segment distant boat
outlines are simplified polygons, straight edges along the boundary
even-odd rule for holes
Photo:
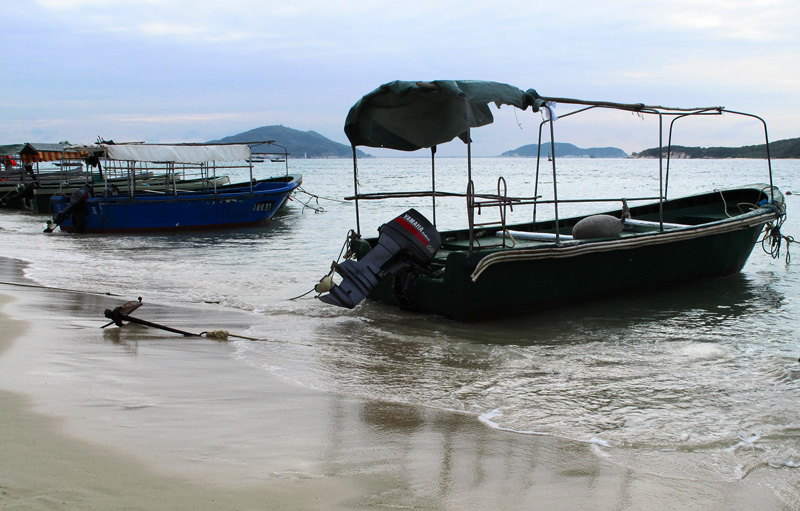
[[[80,162],[68,161],[63,162],[53,162],[53,165],[62,169],[63,170],[79,170],[83,168],[83,164]]]
[[[271,218],[285,203],[290,195],[302,181],[302,176],[288,175],[258,180],[253,178],[250,148],[247,144],[216,145],[204,144],[165,145],[151,144],[101,144],[94,148],[101,153],[106,173],[113,167],[127,169],[130,177],[138,169],[146,168],[162,180],[162,186],[145,186],[135,182],[126,192],[109,186],[97,194],[89,183],[70,194],[54,194],[51,199],[54,215],[45,232],[50,232],[57,227],[66,232],[117,233],[230,228],[257,224]],[[220,170],[227,171],[247,166],[250,170],[250,181],[218,186],[215,173]],[[187,190],[180,186],[180,178],[184,178],[194,172],[206,183],[201,189]]]
[[[383,85],[360,99],[346,116],[345,131],[354,149],[358,146],[381,147],[406,151],[430,148],[432,169],[436,146],[460,136],[468,146],[464,193],[435,190],[433,178],[431,191],[362,193],[356,177],[354,195],[346,199],[356,201],[356,227],[347,238],[348,259],[336,262],[316,287],[324,303],[353,309],[366,297],[413,311],[444,316],[461,321],[473,321],[514,314],[525,314],[568,303],[618,293],[661,288],[702,278],[720,277],[741,271],[756,243],[780,243],[780,227],[786,212],[783,195],[773,184],[768,148],[765,183],[707,190],[681,198],[668,198],[669,160],[656,166],[655,188],[650,196],[629,197],[624,189],[617,197],[563,198],[557,190],[555,162],[552,166],[552,175],[540,176],[538,160],[530,196],[509,196],[504,178],[498,177],[496,193],[476,193],[471,162],[472,129],[491,123],[490,105],[500,104],[549,113],[540,126],[552,129],[550,101],[577,106],[575,111],[559,115],[557,123],[569,122],[572,115],[599,108],[620,110],[672,119],[672,124],[686,117],[707,118],[724,114],[757,117],[716,107],[689,109],[540,97],[533,88],[526,91],[496,82],[442,80],[433,83],[396,81]],[[380,225],[378,237],[362,238],[359,201],[426,197],[432,198],[433,222],[412,208]],[[466,196],[467,224],[463,229],[438,232],[436,225],[436,197]],[[563,219],[559,213],[566,203],[605,204],[612,201],[622,208]],[[512,225],[506,224],[506,212],[529,206],[533,221]],[[541,198],[547,180],[550,198]],[[669,139],[661,154],[670,154]],[[334,270],[341,282],[333,282]],[[546,207],[548,218],[540,219]]]

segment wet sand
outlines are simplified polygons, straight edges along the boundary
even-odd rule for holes
[[[792,509],[771,491],[767,479],[759,474],[740,480],[721,480],[715,477],[669,477],[633,470],[613,463],[602,446],[494,430],[481,423],[476,416],[338,395],[300,387],[236,358],[233,343],[183,337],[134,325],[104,328],[103,310],[131,299],[22,286],[21,265],[6,263],[0,266],[0,326],[4,333],[0,339],[0,509],[333,509],[471,509],[659,509]],[[147,303],[137,316],[193,332],[198,326],[248,333],[259,315],[227,311],[213,305],[181,308]]]

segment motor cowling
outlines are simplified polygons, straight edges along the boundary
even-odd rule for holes
[[[366,298],[378,285],[386,277],[400,272],[414,266],[424,268],[428,267],[441,246],[441,236],[434,226],[421,214],[413,208],[378,228],[380,235],[376,246],[358,261],[348,260],[335,266],[335,270],[343,279],[341,283],[332,287],[328,293],[320,297],[323,302],[347,308],[353,308]]]

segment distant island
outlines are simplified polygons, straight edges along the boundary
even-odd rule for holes
[[[335,142],[313,131],[301,131],[280,125],[274,125],[257,128],[207,143],[239,143],[272,140],[286,148],[293,158],[352,158],[352,150],[350,146]],[[670,158],[681,159],[699,158],[704,159],[747,158],[762,159],[766,157],[766,144],[757,145],[737,147],[689,147],[673,145]],[[555,143],[555,157],[560,158],[658,158],[658,148],[651,148],[629,155],[619,147],[581,148],[569,143]],[[800,137],[770,142],[771,157],[777,159],[800,158]],[[502,153],[499,157],[537,157],[538,144],[529,144]],[[270,149],[267,145],[253,146],[253,152],[277,152],[275,148]],[[541,157],[550,157],[550,143],[542,146]],[[373,156],[357,149],[358,158],[369,158]]]
[[[569,143],[554,143],[556,158],[627,158],[628,154],[621,149],[613,147],[593,148],[583,149]],[[520,147],[516,149],[504,152],[499,156],[504,157],[536,157],[538,152],[538,144],[528,144]],[[550,156],[550,143],[542,146],[541,157]]]
[[[352,158],[352,148],[347,145],[335,142],[313,131],[305,132],[279,125],[271,125],[257,128],[217,140],[207,142],[210,143],[241,143],[261,141],[272,141],[285,147],[293,158]],[[279,152],[279,148],[271,147],[265,144],[252,146],[252,152]],[[359,158],[372,157],[362,151],[357,150]]]
[[[737,147],[688,147],[672,145],[669,158],[680,159],[710,159],[743,158],[766,159],[766,144]],[[777,159],[800,158],[800,138],[795,138],[776,141],[770,143],[770,157]],[[658,147],[631,154],[631,158],[658,158],[659,152]]]

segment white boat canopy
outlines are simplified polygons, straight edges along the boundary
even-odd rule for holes
[[[221,162],[244,161],[251,157],[250,145],[242,144],[216,145],[190,145],[132,144],[101,144],[109,159],[123,161],[169,162],[180,163],[203,163],[215,161]]]

